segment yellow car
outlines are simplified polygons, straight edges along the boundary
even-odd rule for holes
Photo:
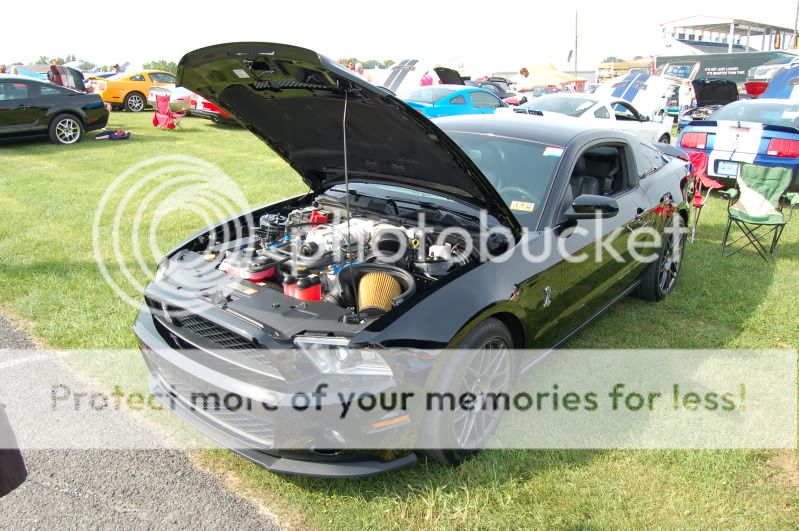
[[[90,91],[100,95],[103,101],[111,104],[113,108],[123,108],[132,112],[140,112],[148,106],[147,97],[152,87],[174,84],[177,76],[169,72],[154,70],[146,70],[142,72],[117,74],[108,78],[90,78],[86,83]]]

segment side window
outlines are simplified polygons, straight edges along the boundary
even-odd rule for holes
[[[642,179],[654,173],[666,165],[666,159],[655,149],[645,144],[640,144],[635,154],[636,164],[639,176]]]
[[[174,75],[163,73],[150,73],[149,75],[152,81],[158,83],[175,83],[176,79]]]
[[[631,181],[628,177],[628,171],[625,156],[625,147],[617,144],[605,144],[588,148],[578,159],[570,179],[571,197],[577,197],[584,194],[612,196],[622,193],[631,188]]]
[[[604,105],[598,109],[594,112],[594,116],[595,118],[606,119],[610,119],[610,114],[606,107]]]
[[[45,97],[66,95],[70,92],[58,86],[52,85],[47,85],[43,84],[39,86],[39,95]]]
[[[466,104],[466,100],[464,96],[463,95],[459,95],[450,99],[450,104],[457,105],[464,105]]]
[[[139,74],[138,75],[134,75],[129,78],[132,81],[145,81],[145,79],[143,75]]]
[[[471,97],[474,107],[479,108],[497,108],[501,106],[501,101],[496,97],[489,93],[485,92],[480,92],[476,91],[471,93]]]
[[[29,98],[31,94],[31,87],[27,83],[19,82],[0,82],[0,101],[5,101],[20,100]]]
[[[638,116],[636,112],[632,107],[627,104],[623,102],[616,102],[613,107],[614,114],[617,120],[628,121],[638,121]]]

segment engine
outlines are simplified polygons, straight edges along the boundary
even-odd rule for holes
[[[273,213],[262,216],[246,245],[220,250],[207,256],[207,261],[218,263],[218,269],[233,277],[281,290],[285,295],[304,301],[322,301],[348,308],[363,319],[384,314],[411,296],[420,285],[434,282],[470,261],[471,243],[456,235],[440,237],[435,231],[424,231],[408,224],[362,216],[347,217],[346,212],[333,213],[313,206],[284,213]]]

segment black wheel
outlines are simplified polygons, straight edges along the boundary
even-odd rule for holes
[[[471,409],[456,407],[455,411],[429,411],[422,427],[426,432],[420,435],[425,448],[422,452],[428,457],[440,463],[453,465],[458,464],[476,455],[498,426],[503,412],[501,408],[481,407],[483,403],[479,397],[488,392],[500,393],[509,391],[514,373],[512,354],[513,343],[511,334],[507,327],[497,319],[489,318],[479,324],[458,344],[458,350],[447,354],[446,364],[438,379],[437,391],[451,391],[459,397],[468,392],[478,397]]]
[[[685,239],[685,222],[680,214],[675,214],[673,223],[668,226],[674,229],[664,235],[660,251],[656,260],[648,265],[641,278],[638,294],[643,300],[656,301],[663,300],[675,287],[681,268],[684,251]]]
[[[146,105],[146,101],[145,96],[138,92],[130,92],[126,97],[124,103],[124,108],[131,112],[140,112],[145,109]]]
[[[659,143],[670,144],[671,142],[671,138],[669,134],[663,134],[658,141]]]
[[[71,114],[59,114],[50,122],[49,129],[49,136],[52,142],[60,144],[69,145],[74,144],[80,141],[83,135],[84,128],[81,120],[77,117]]]

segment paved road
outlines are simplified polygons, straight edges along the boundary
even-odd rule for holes
[[[78,528],[123,529],[175,528],[188,529],[278,529],[276,522],[254,505],[227,489],[219,478],[199,470],[182,450],[157,448],[159,436],[129,415],[94,416],[89,426],[84,423],[79,429],[97,433],[98,438],[124,438],[129,449],[100,450],[66,449],[42,449],[42,445],[35,445],[38,449],[22,450],[30,473],[27,482],[0,501],[0,529],[73,529]],[[38,355],[25,356],[17,353],[0,355],[0,400],[7,403],[9,416],[15,426],[14,405],[18,398],[30,392],[30,378],[32,374],[47,380],[62,382],[77,387],[83,384],[56,359]],[[0,316],[0,348],[33,349],[28,337]],[[17,414],[15,431],[27,432],[29,427],[20,424],[29,421]]]

